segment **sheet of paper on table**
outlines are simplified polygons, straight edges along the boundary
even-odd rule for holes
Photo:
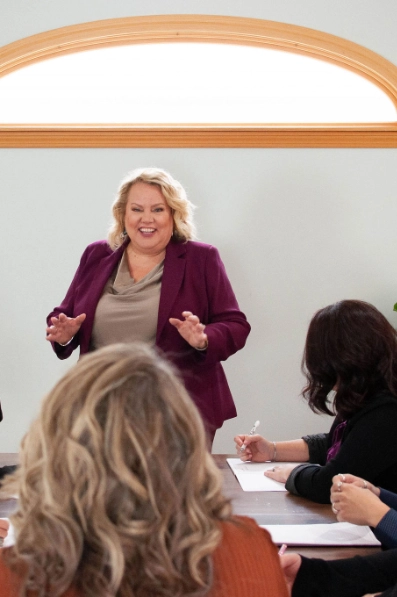
[[[264,471],[273,468],[276,464],[273,462],[255,463],[242,461],[238,458],[227,458],[227,462],[240,484],[243,490],[248,492],[253,491],[286,491],[284,484],[264,476]],[[289,462],[280,462],[276,465],[291,464],[296,466],[302,463],[296,462],[293,463]]]
[[[376,538],[371,530],[368,526],[360,526],[344,522],[335,522],[337,523],[321,524],[287,525],[259,525],[269,531],[272,537],[273,542],[279,545],[286,544],[289,546],[379,546],[380,542]]]

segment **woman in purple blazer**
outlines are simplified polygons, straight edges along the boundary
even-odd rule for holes
[[[144,341],[159,348],[179,369],[186,387],[199,409],[206,424],[210,443],[223,421],[236,416],[235,406],[221,363],[244,346],[251,327],[240,310],[217,248],[194,241],[193,208],[182,186],[165,171],[155,168],[133,170],[122,182],[112,208],[114,221],[106,241],[98,241],[88,246],[84,252],[74,278],[62,303],[47,317],[47,337],[59,359],[66,359],[79,345],[81,354],[118,342]]]

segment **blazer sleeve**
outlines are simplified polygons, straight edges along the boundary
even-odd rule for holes
[[[208,321],[202,321],[205,325],[205,332],[208,337],[208,348],[205,352],[201,353],[207,364],[223,361],[244,347],[251,328],[244,313],[240,310],[237,300],[218,251],[215,247],[209,246],[204,271],[204,280],[208,309]]]
[[[376,527],[372,529],[377,539],[381,542],[382,546],[389,548],[397,548],[397,511],[391,508],[382,518]]]
[[[397,494],[393,492],[380,488],[380,500],[391,508],[397,511]]]

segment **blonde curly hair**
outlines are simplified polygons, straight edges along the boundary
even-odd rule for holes
[[[167,171],[157,168],[142,168],[133,170],[121,182],[117,194],[112,206],[113,221],[108,233],[108,242],[111,248],[115,251],[124,241],[125,237],[124,233],[125,229],[124,223],[125,217],[125,213],[129,191],[132,185],[138,182],[143,182],[147,184],[157,185],[160,189],[168,205],[171,209],[173,220],[173,235],[176,240],[183,242],[194,239],[196,235],[195,226],[193,220],[193,212],[195,207],[188,199],[185,191],[181,184],[170,175]]]
[[[221,539],[220,521],[231,519],[231,504],[222,496],[220,473],[207,450],[205,433],[198,411],[170,365],[152,349],[142,344],[116,344],[86,355],[59,381],[43,402],[40,414],[22,441],[19,469],[3,483],[3,497],[18,493],[18,508],[11,518],[15,531],[15,545],[4,550],[4,558],[11,568],[19,570],[22,563],[27,571],[22,593],[25,597],[29,590],[36,590],[39,596],[57,597],[73,584],[85,597],[204,596],[212,584],[212,554]]]

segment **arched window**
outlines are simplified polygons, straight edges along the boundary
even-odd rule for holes
[[[313,146],[397,146],[397,67],[376,54],[346,40],[305,28],[254,19],[209,16],[172,15],[109,20],[62,28],[16,42],[0,49],[0,146],[62,146],[66,147],[135,146],[216,146],[220,147]]]

